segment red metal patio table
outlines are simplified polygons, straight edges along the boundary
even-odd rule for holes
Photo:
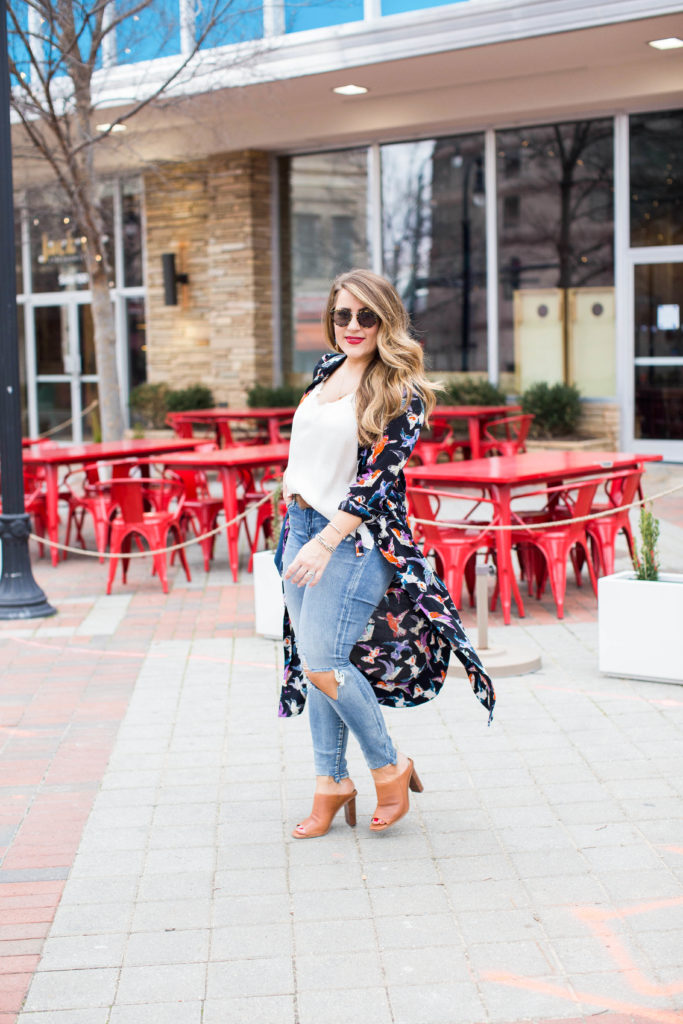
[[[142,458],[166,452],[192,450],[200,441],[187,439],[153,440],[143,438],[100,443],[95,442],[73,445],[59,446],[53,442],[45,444],[39,443],[24,448],[22,452],[24,467],[32,469],[42,468],[45,472],[46,490],[47,536],[54,543],[58,542],[59,517],[58,512],[59,468],[101,461],[113,461],[129,458]],[[51,558],[53,566],[58,564],[59,555],[57,547],[51,547]]]
[[[181,467],[216,471],[221,481],[226,522],[232,523],[238,513],[238,488],[241,478],[238,470],[260,468],[270,466],[286,466],[289,455],[289,441],[282,441],[277,444],[245,446],[238,446],[210,451],[199,451],[170,456],[161,460],[168,468]],[[226,529],[229,561],[233,579],[236,583],[238,575],[238,545],[239,523],[234,523]]]
[[[467,420],[470,449],[470,459],[478,459],[482,453],[481,443],[483,438],[483,431],[487,422],[505,415],[522,411],[520,405],[457,405],[453,406],[437,405],[431,414],[430,421],[436,423],[450,423],[455,420]]]
[[[538,451],[508,456],[500,456],[406,468],[405,475],[409,485],[428,484],[434,486],[484,488],[498,503],[501,526],[511,526],[511,500],[515,488],[535,483],[559,484],[565,480],[598,475],[614,471],[640,467],[644,462],[661,460],[663,456],[604,451],[591,452],[579,451]],[[513,583],[512,552],[509,530],[498,530],[496,534],[497,568],[502,610],[505,624],[510,624]],[[519,615],[524,616],[523,601],[517,596]]]
[[[211,409],[196,410],[168,413],[167,421],[180,436],[191,437],[193,423],[213,427],[216,433],[217,442],[226,447],[236,443],[233,439],[229,423],[243,423],[252,420],[261,422],[267,430],[268,443],[273,444],[280,443],[283,439],[280,433],[280,427],[285,424],[291,422],[295,412],[294,408],[261,407],[255,408],[241,408],[220,407]]]

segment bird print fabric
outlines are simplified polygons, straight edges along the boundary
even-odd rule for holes
[[[388,424],[384,434],[374,445],[359,446],[357,478],[339,508],[363,519],[380,551],[396,570],[391,583],[351,654],[351,660],[370,681],[379,703],[390,707],[413,707],[435,698],[444,683],[452,650],[463,664],[476,697],[489,712],[490,723],[495,702],[494,687],[464,629],[450,594],[414,541],[407,520],[404,468],[418,439],[425,415],[421,397],[415,393],[403,411]],[[283,718],[299,714],[305,706],[307,687],[289,617],[285,609],[284,630],[285,666],[279,713]],[[335,353],[322,356],[306,394],[332,373],[346,357]],[[363,555],[362,540],[357,533],[356,553]],[[284,542],[289,524],[285,518]]]

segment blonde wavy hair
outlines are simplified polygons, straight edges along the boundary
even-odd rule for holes
[[[360,443],[364,445],[372,444],[381,438],[387,425],[409,405],[415,393],[419,394],[425,405],[425,426],[436,401],[436,391],[442,387],[428,380],[425,374],[423,352],[419,343],[409,334],[409,318],[401,299],[389,281],[367,269],[353,269],[338,276],[333,282],[323,316],[323,326],[327,343],[335,351],[340,351],[336,343],[332,313],[339,292],[344,288],[366,307],[376,313],[380,321],[377,337],[377,353],[367,368],[356,393],[356,413]]]

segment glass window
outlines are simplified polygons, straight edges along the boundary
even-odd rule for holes
[[[67,306],[38,306],[34,308],[35,324],[36,366],[38,375],[60,375],[68,372],[70,348],[69,341],[69,312]]]
[[[634,434],[636,438],[656,440],[683,440],[683,366],[635,366],[635,415]]]
[[[283,239],[291,238],[291,259],[284,255],[283,267],[291,266],[291,353],[285,352],[284,364],[294,372],[309,373],[326,348],[322,335],[321,317],[332,279],[342,271],[370,264],[367,233],[368,201],[367,172],[367,150],[358,149],[345,151],[293,157],[289,159],[289,190],[283,207],[290,210],[290,223],[283,232]]]
[[[364,15],[363,0],[325,0],[319,3],[310,3],[305,0],[285,0],[285,32],[289,33],[332,26],[338,24],[362,20]]]
[[[195,25],[196,37],[200,42],[201,49],[217,47],[263,37],[263,6],[261,0],[231,0],[219,5],[208,4],[204,11],[201,4],[197,5],[197,12]]]
[[[147,6],[135,5],[139,8],[135,14],[124,19],[116,28],[116,41],[117,61],[122,64],[143,61],[180,53],[180,21],[178,0],[152,0]]]
[[[635,266],[635,326],[634,351],[636,359],[667,358],[683,358],[683,264],[675,263],[641,265]]]
[[[142,238],[142,204],[141,183],[137,181],[127,181],[122,184],[122,212],[124,283],[126,287],[143,285]]]
[[[631,242],[633,246],[683,244],[683,110],[636,115],[630,117]]]
[[[37,190],[29,193],[28,200],[32,273],[32,288],[34,292],[54,292],[87,289],[89,285],[84,249],[86,237],[76,220],[70,203],[57,188]],[[118,185],[108,183],[103,186],[100,205],[105,231],[105,256],[112,274],[114,263],[114,232],[113,191]]]
[[[485,203],[483,165],[485,136],[478,134],[435,140],[388,145],[381,150],[383,250],[384,273],[398,290],[411,317],[417,335],[423,343],[428,369],[469,372],[487,370]]]
[[[147,381],[146,362],[146,334],[145,303],[142,297],[126,299],[126,314],[128,333],[129,370],[129,385],[131,389]]]
[[[42,434],[62,425],[61,429],[56,431],[50,435],[51,440],[71,440],[73,428],[71,421],[71,389],[69,381],[38,382],[37,389],[38,433]]]
[[[577,384],[583,396],[605,397],[614,393],[613,198],[613,121],[607,119],[505,130],[497,133],[498,222],[499,238],[500,369],[502,386],[521,391],[537,380],[555,381],[567,379]]]
[[[419,10],[454,3],[470,2],[468,0],[382,0],[381,6],[382,14],[387,15],[415,10]]]

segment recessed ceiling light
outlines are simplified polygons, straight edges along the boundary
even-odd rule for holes
[[[336,87],[332,91],[338,94],[348,96],[352,96],[364,94],[368,92],[368,88],[352,84]]]
[[[97,131],[104,132],[111,132],[113,133],[126,131],[127,127],[124,123],[119,123],[113,124],[107,123],[100,123],[95,126]]]
[[[665,50],[683,47],[683,39],[676,37],[669,37],[665,38],[649,41],[648,45],[659,50]]]

